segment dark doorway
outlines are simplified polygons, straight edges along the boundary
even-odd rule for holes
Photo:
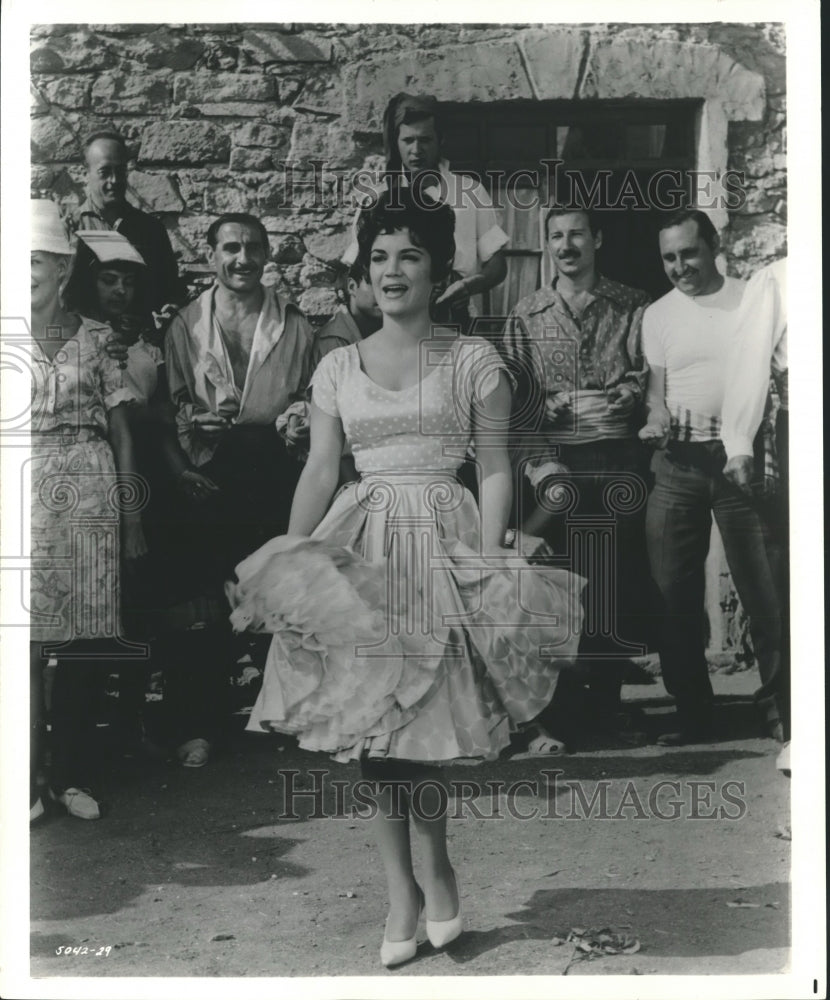
[[[645,290],[656,299],[671,288],[664,274],[656,246],[661,215],[688,202],[694,166],[694,122],[699,102],[688,100],[616,102],[504,102],[488,104],[443,104],[444,150],[454,171],[474,175],[489,189],[511,241],[508,251],[508,276],[503,285],[492,291],[486,312],[493,316],[506,315],[518,300],[552,278],[544,248],[541,223],[546,205],[553,201],[589,203],[602,210],[603,246],[598,259],[606,276]]]

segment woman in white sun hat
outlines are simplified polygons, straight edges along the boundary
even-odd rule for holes
[[[134,398],[117,363],[104,350],[111,328],[97,319],[73,315],[62,305],[61,294],[71,252],[57,206],[49,200],[33,200],[31,253],[32,341],[32,547],[30,655],[34,713],[42,704],[41,683],[44,654],[58,656],[51,699],[51,765],[49,780],[51,798],[79,819],[98,819],[100,808],[90,789],[95,686],[99,664],[116,655],[121,634],[118,613],[120,547],[129,561],[141,557],[146,550],[140,524],[141,486],[135,474],[126,407]],[[30,819],[36,819],[45,812],[36,784],[32,790]],[[33,767],[37,767],[39,719],[34,725]]]

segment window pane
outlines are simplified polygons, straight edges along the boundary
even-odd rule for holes
[[[566,162],[574,160],[592,160],[625,159],[625,145],[623,127],[619,121],[599,121],[569,126],[561,126],[557,128],[557,142],[558,156]]]
[[[664,155],[664,151],[667,127],[661,124],[649,125],[634,124],[626,126],[626,151],[628,159],[638,161],[658,158]]]

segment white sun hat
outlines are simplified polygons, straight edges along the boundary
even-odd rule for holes
[[[31,199],[31,250],[70,256],[72,252],[57,204],[54,201],[47,199]]]
[[[78,230],[76,235],[91,251],[100,263],[125,262],[146,266],[145,260],[129,240],[117,231],[107,230]]]

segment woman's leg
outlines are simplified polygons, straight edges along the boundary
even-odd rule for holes
[[[42,643],[30,642],[30,807],[38,802],[40,795],[38,780],[43,761],[43,737],[45,726],[45,717],[43,671],[44,664],[41,654]]]
[[[388,941],[405,941],[415,936],[420,909],[420,896],[413,872],[409,826],[411,784],[404,771],[393,762],[364,759],[361,763],[361,776],[371,783],[370,795],[377,807],[371,821],[374,835],[380,851],[388,886],[389,908],[385,936]]]
[[[410,804],[411,815],[423,854],[424,863],[423,886],[427,901],[427,918],[431,921],[448,921],[456,917],[461,909],[454,871],[447,852],[447,819],[448,791],[440,768],[425,768],[419,770],[412,780],[412,798]]]
[[[54,795],[70,814],[82,819],[98,819],[100,815],[98,804],[88,791],[93,784],[95,716],[101,664],[93,660],[68,661],[59,659],[55,674],[51,700],[52,756],[50,783]]]

